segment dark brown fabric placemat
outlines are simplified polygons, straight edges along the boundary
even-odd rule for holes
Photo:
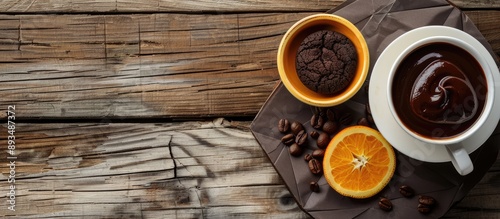
[[[315,108],[298,101],[280,84],[272,93],[254,120],[251,126],[252,132],[301,208],[315,218],[437,218],[442,216],[449,210],[451,206],[460,201],[485,174],[497,158],[500,142],[500,129],[498,125],[494,133],[484,145],[471,154],[471,158],[474,164],[474,171],[466,176],[460,176],[450,162],[440,163],[427,163],[412,159],[396,151],[397,159],[397,169],[389,184],[378,194],[371,198],[365,199],[354,199],[342,196],[330,188],[323,176],[316,176],[311,173],[303,157],[294,157],[290,155],[287,147],[279,141],[283,135],[277,130],[278,119],[285,118],[303,123],[306,129],[310,131],[314,130],[309,122]],[[478,39],[489,51],[495,57],[491,47],[469,18],[458,9],[452,6],[444,0],[428,0],[424,1],[406,0],[350,0],[327,12],[341,16],[349,20],[359,28],[367,41],[370,52],[370,72],[381,52],[395,39],[402,34],[417,27],[432,25],[442,25],[454,27],[465,31]],[[353,124],[358,119],[365,116],[365,105],[368,101],[367,93],[363,87],[351,100],[335,108],[342,111],[350,111],[354,117]],[[417,211],[418,199],[419,194],[430,195],[437,199],[438,205],[428,214],[421,214]],[[386,212],[379,209],[377,204],[380,197],[390,198],[394,206],[392,211]],[[415,189],[417,195],[412,198],[406,198],[401,196],[398,189],[401,185],[408,185]],[[314,193],[309,190],[309,183],[313,180],[317,180],[320,185],[320,193]],[[308,148],[304,153],[311,153],[316,147],[315,142],[309,137]],[[364,86],[368,84],[369,76]]]

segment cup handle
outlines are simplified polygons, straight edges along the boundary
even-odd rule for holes
[[[460,175],[464,176],[472,172],[474,168],[471,160],[469,155],[465,149],[462,146],[458,145],[446,145],[447,150],[449,155],[450,155],[452,164]]]

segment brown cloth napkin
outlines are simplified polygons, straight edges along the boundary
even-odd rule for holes
[[[259,143],[271,161],[300,207],[307,213],[316,218],[437,218],[442,216],[455,204],[460,201],[485,174],[497,158],[500,142],[500,130],[498,126],[493,134],[484,145],[471,154],[471,158],[474,164],[474,171],[466,176],[460,176],[450,162],[438,163],[428,163],[415,160],[397,152],[397,167],[394,175],[389,184],[378,194],[371,198],[365,199],[355,199],[342,196],[330,188],[323,176],[316,176],[311,173],[303,157],[294,157],[289,154],[288,148],[279,141],[283,135],[277,129],[278,119],[285,118],[303,123],[308,131],[314,130],[309,122],[315,108],[296,100],[281,83],[272,93],[252,123],[251,130]],[[444,0],[428,0],[424,1],[408,0],[349,0],[328,12],[341,16],[349,20],[359,28],[367,41],[369,47],[371,64],[370,72],[379,55],[394,39],[406,32],[415,28],[428,25],[442,25],[454,27],[465,31],[478,39],[489,51],[495,57],[491,47],[468,17]],[[360,118],[365,116],[365,105],[368,101],[367,93],[363,87],[351,100],[334,108],[350,111],[354,117],[353,124]],[[429,214],[422,214],[417,211],[418,195],[429,195],[435,198],[438,203]],[[389,212],[382,211],[377,204],[380,197],[390,198],[394,206],[393,210]],[[402,185],[407,185],[413,188],[418,194],[411,198],[406,198],[399,194],[398,188]],[[316,179],[320,186],[320,193],[314,193],[309,190],[309,183]],[[309,138],[308,147],[304,153],[310,153],[317,147],[313,139]],[[364,86],[368,84],[369,76]]]

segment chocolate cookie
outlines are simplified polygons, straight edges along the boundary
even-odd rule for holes
[[[355,74],[357,63],[357,53],[355,48],[351,41],[345,36],[337,32],[326,30],[321,30],[311,34],[304,39],[299,48],[297,53],[296,66],[297,72],[300,79],[303,84],[310,89],[321,94],[330,95],[343,91],[349,85],[353,79]]]

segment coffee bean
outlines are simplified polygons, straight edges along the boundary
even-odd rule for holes
[[[433,197],[429,196],[421,195],[419,198],[419,203],[422,204],[429,206],[432,206],[436,204],[436,200]]]
[[[318,121],[319,115],[318,113],[314,113],[311,118],[310,121],[311,126],[314,127],[317,125]]]
[[[338,127],[336,123],[332,121],[328,121],[324,123],[322,130],[327,133],[331,135],[335,133],[336,132]]]
[[[404,185],[403,185],[399,188],[399,192],[405,197],[412,197],[414,195],[414,191],[411,187]]]
[[[310,190],[313,192],[319,192],[320,187],[319,186],[317,182],[315,181],[311,181],[310,184]]]
[[[336,114],[334,110],[332,109],[327,109],[326,114],[329,121],[336,121]]]
[[[308,134],[307,133],[305,130],[301,130],[296,136],[295,138],[295,142],[300,146],[303,146],[307,141]]]
[[[321,149],[325,149],[328,145],[330,141],[330,138],[328,134],[324,132],[322,132],[317,139],[317,146]]]
[[[342,125],[346,126],[350,125],[353,119],[353,115],[351,113],[347,112],[346,112],[342,114],[339,119],[339,123]]]
[[[282,143],[283,143],[288,146],[294,143],[295,141],[295,136],[292,134],[288,134],[284,136],[281,139]]]
[[[328,109],[324,108],[317,108],[319,109],[315,112],[318,114],[319,114],[319,116],[324,118],[326,115],[326,110]]]
[[[289,151],[291,155],[297,157],[301,155],[302,153],[302,149],[297,143],[294,143],[289,147]]]
[[[359,125],[366,126],[370,126],[370,125],[367,119],[363,117],[364,118],[360,118],[357,123]]]
[[[296,121],[295,120],[292,124],[291,122],[291,127],[290,127],[293,134],[297,135],[300,131],[304,130],[304,128],[302,124]]]
[[[417,210],[421,213],[426,214],[430,212],[432,210],[430,206],[423,204],[419,204],[417,208]]]
[[[312,157],[316,159],[321,160],[323,159],[325,154],[325,150],[321,149],[317,149],[313,151],[312,156]]]
[[[316,139],[319,137],[319,133],[315,131],[311,131],[309,135],[313,138]]]
[[[308,153],[308,154],[305,155],[304,158],[305,161],[308,162],[312,159],[313,159],[313,156],[312,155]]]
[[[308,163],[309,168],[312,173],[316,175],[320,175],[322,172],[322,165],[320,161],[316,159],[311,159]]]
[[[381,198],[379,202],[378,203],[378,204],[380,208],[381,209],[385,211],[391,211],[393,207],[393,206],[390,200],[386,198]]]
[[[279,132],[283,133],[287,133],[290,129],[290,124],[289,120],[285,119],[280,119],[278,123],[278,128]]]
[[[324,121],[323,117],[316,113],[317,114],[314,114],[311,118],[311,126],[316,129],[321,129],[324,123]]]
[[[318,115],[322,113],[324,110],[323,108],[318,107],[314,107],[314,114],[318,114]]]

